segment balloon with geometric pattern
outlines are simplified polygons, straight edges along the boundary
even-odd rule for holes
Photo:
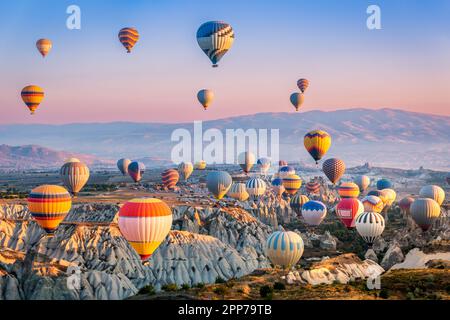
[[[300,91],[303,93],[306,91],[309,86],[310,83],[309,82],[307,79],[300,79],[297,81],[297,85]]]
[[[334,184],[336,184],[344,174],[346,169],[345,163],[342,160],[334,158],[330,158],[332,159],[327,159],[323,164],[322,169],[323,167],[323,171],[330,181]]]
[[[355,223],[356,229],[359,234],[366,242],[370,246],[372,246],[374,242],[383,232],[385,228],[385,221],[382,215],[378,213],[374,212],[364,212],[357,217]]]
[[[310,200],[303,205],[301,213],[303,217],[306,224],[310,226],[319,226],[326,216],[327,212],[327,207],[322,202],[318,201]]]
[[[222,58],[231,48],[234,42],[235,38],[234,32],[231,26],[227,23],[220,21],[210,21],[201,25],[198,30],[196,35],[198,44],[203,52],[206,54],[211,61],[214,67],[218,67],[218,63]]]
[[[126,49],[127,53],[131,53],[131,51],[139,39],[139,37],[140,37],[138,32],[135,28],[131,28],[127,27],[120,30],[118,37],[119,37],[119,40]]]
[[[316,165],[323,157],[328,151],[331,145],[331,136],[326,132],[322,130],[314,130],[307,133],[304,137],[304,144],[305,148],[310,154],[316,162]]]

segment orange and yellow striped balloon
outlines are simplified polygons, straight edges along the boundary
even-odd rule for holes
[[[283,178],[283,185],[285,189],[285,192],[292,195],[296,194],[297,192],[300,188],[302,184],[302,180],[301,179],[298,175],[294,174],[292,174]]]
[[[172,214],[171,210],[167,204],[161,200],[153,198],[143,198],[139,199],[134,199],[127,202],[122,206],[119,212],[118,222],[121,233],[140,256],[142,260],[148,259],[160,245],[170,231],[172,223]]]
[[[356,184],[352,182],[343,182],[338,188],[338,192],[340,197],[343,198],[356,198],[358,197],[360,193],[359,186]]]
[[[304,145],[306,149],[317,163],[327,152],[331,145],[331,136],[326,132],[322,130],[314,130],[307,133],[304,137]]]
[[[131,51],[139,39],[139,35],[138,31],[134,28],[128,28],[128,27],[120,30],[119,35],[119,39],[122,44],[126,49],[128,53],[131,53]]]
[[[22,89],[21,95],[22,99],[27,106],[31,112],[31,114],[34,114],[36,110],[37,109],[44,98],[44,92],[42,88],[38,86],[34,85],[29,85]]]
[[[32,190],[28,198],[28,208],[33,218],[48,234],[53,234],[70,210],[72,202],[69,192],[64,187],[53,185],[42,185]]]
[[[52,41],[48,39],[41,39],[36,42],[36,46],[38,50],[44,58],[46,57],[52,48]]]

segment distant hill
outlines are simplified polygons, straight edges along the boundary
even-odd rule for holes
[[[423,167],[450,170],[450,117],[409,112],[391,109],[370,110],[366,109],[350,109],[328,112],[316,111],[293,113],[263,113],[203,122],[203,131],[212,128],[218,128],[225,136],[225,129],[251,128],[262,129],[280,129],[280,157],[292,161],[312,162],[303,147],[303,137],[306,132],[313,129],[322,129],[327,131],[333,136],[333,145],[328,155],[342,158],[351,166],[369,162],[374,165],[413,168]],[[0,143],[15,145],[36,144],[51,148],[95,155],[97,157],[114,159],[123,157],[134,158],[149,158],[170,159],[171,151],[176,142],[171,142],[171,133],[181,127],[193,132],[193,123],[174,124],[117,122],[115,123],[97,123],[54,125],[0,125]]]

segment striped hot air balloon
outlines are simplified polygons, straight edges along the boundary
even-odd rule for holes
[[[421,197],[425,198],[429,198],[435,200],[441,206],[445,199],[445,194],[444,190],[440,187],[436,185],[429,185],[427,186],[422,187],[419,193]]]
[[[304,250],[304,244],[302,238],[297,233],[289,231],[277,231],[272,233],[267,240],[265,250],[265,255],[269,258],[273,265],[278,266],[285,268],[289,268],[297,264],[303,254]]]
[[[230,189],[227,194],[230,197],[236,200],[241,201],[246,201],[249,197],[249,195],[246,189],[246,187],[244,183],[233,183]]]
[[[314,130],[307,133],[304,137],[304,147],[313,158],[316,162],[316,165],[328,151],[331,145],[331,137],[326,131],[320,130]]]
[[[414,201],[411,205],[410,210],[411,216],[417,225],[424,231],[429,230],[433,225],[436,220],[440,217],[441,211],[439,204],[435,200],[428,198],[419,198]]]
[[[377,181],[377,190],[380,190],[392,188],[392,186],[393,186],[391,181],[387,179],[384,178]]]
[[[251,169],[255,163],[256,159],[255,155],[251,152],[242,152],[238,157],[238,162],[240,166],[245,173],[249,173]]]
[[[302,179],[297,175],[293,174],[288,176],[287,176],[282,179],[283,183],[283,185],[285,188],[285,192],[291,195],[293,195],[297,193],[297,192],[300,188],[302,184]]]
[[[43,100],[45,95],[43,90],[41,87],[34,85],[29,85],[22,89],[21,96],[23,101],[27,106],[33,115]]]
[[[272,189],[276,195],[280,198],[283,194],[285,192],[285,188],[283,185],[283,180],[280,178],[275,178],[274,180],[273,178],[271,185],[272,185]]]
[[[302,209],[303,205],[309,201],[309,199],[307,196],[297,193],[291,198],[290,202],[290,206],[294,211],[295,212],[300,216],[302,212]]]
[[[203,89],[198,92],[197,97],[198,101],[200,102],[204,109],[205,110],[207,110],[213,102],[214,100],[214,92],[211,90],[207,89]]]
[[[259,178],[250,178],[246,183],[246,187],[248,194],[254,198],[264,195],[267,187],[265,181]]]
[[[356,198],[358,197],[360,193],[359,188],[355,183],[351,182],[343,182],[338,188],[338,192],[340,197],[343,198]]]
[[[309,82],[307,79],[300,79],[297,81],[297,85],[300,91],[303,93],[308,89],[310,83]]]
[[[311,181],[306,184],[306,189],[307,193],[312,194],[319,194],[320,192],[320,187],[321,187],[319,182],[315,181]]]
[[[140,162],[134,161],[135,162],[131,162],[128,167],[128,173],[130,176],[136,183],[142,180],[142,177],[145,171],[145,166],[144,164]]]
[[[390,208],[392,206],[396,199],[396,192],[392,189],[382,189],[381,192],[380,197],[384,203],[385,207],[386,210]]]
[[[336,207],[336,214],[345,226],[349,229],[355,227],[355,218],[364,212],[364,206],[361,201],[355,198],[345,198],[340,201]]]
[[[372,212],[381,213],[384,207],[384,203],[383,202],[379,197],[371,195],[368,195],[362,199],[362,202],[364,207],[364,211],[368,212]]]
[[[207,165],[206,161],[202,160],[198,162],[195,165],[195,169],[198,170],[205,170]]]
[[[201,25],[197,32],[197,41],[201,49],[208,57],[211,61],[214,67],[218,67],[218,63],[221,59],[231,48],[234,42],[235,37],[234,32],[231,26],[227,23],[219,21],[210,21]]]
[[[298,110],[299,112],[300,107],[303,105],[305,98],[303,93],[292,93],[290,97],[290,101],[292,105],[293,105],[297,112]]]
[[[222,171],[213,171],[209,172],[206,178],[206,184],[208,189],[218,201],[226,195],[230,188],[232,183],[232,179],[228,172]]]
[[[40,39],[36,42],[36,46],[38,50],[44,58],[46,57],[51,50],[52,48],[52,41],[48,39]]]
[[[164,171],[163,171],[161,175],[162,179],[163,186],[168,189],[170,190],[174,190],[179,180],[179,172],[175,169],[168,169]]]
[[[260,170],[261,174],[262,174],[266,175],[270,168],[271,164],[271,162],[269,158],[260,158],[259,160],[258,158],[257,164]]]
[[[143,261],[148,259],[160,245],[164,240],[170,231],[173,219],[171,210],[167,204],[159,199],[151,198],[143,198],[139,199],[134,199],[127,202],[121,207],[119,212],[118,223],[120,231],[124,237],[136,251],[140,256]]]
[[[138,41],[140,36],[138,32],[135,28],[131,28],[127,27],[122,29],[121,29],[118,36],[119,40],[126,49],[128,53],[131,53],[131,51],[135,45]]]
[[[368,176],[364,175],[360,175],[355,178],[354,181],[358,186],[361,193],[365,192],[369,186],[370,184],[370,179]]]
[[[311,200],[304,204],[302,208],[302,212],[301,213],[305,221],[305,223],[311,226],[317,226],[321,224],[321,223],[324,219],[327,213],[327,208],[322,202],[318,201]]]
[[[89,169],[84,163],[78,162],[68,162],[63,165],[60,170],[60,175],[63,183],[66,188],[76,197],[80,191],[85,185],[89,179],[90,173]]]
[[[192,163],[190,162],[182,162],[178,167],[178,171],[180,172],[183,177],[185,181],[189,178],[192,173],[194,168]]]
[[[346,168],[345,164],[342,160],[334,158],[330,158],[332,159],[327,159],[323,164],[323,171],[330,181],[334,184],[338,182],[345,172]]]
[[[399,206],[401,210],[404,215],[410,215],[410,209],[411,205],[415,200],[411,197],[409,196],[404,198],[399,202]]]
[[[123,159],[118,160],[117,165],[118,168],[122,174],[123,176],[128,175],[128,168],[131,163],[131,160],[122,158]]]
[[[361,214],[356,218],[355,224],[357,231],[362,238],[371,246],[374,242],[383,232],[385,228],[385,222],[383,217],[381,214],[374,212],[365,212]]]
[[[296,174],[295,168],[291,166],[282,166],[284,167],[280,167],[279,172],[279,177],[282,179],[288,176]]]
[[[49,235],[53,234],[64,219],[70,210],[72,202],[69,192],[64,187],[53,185],[42,185],[32,190],[28,198],[28,208],[33,218]]]

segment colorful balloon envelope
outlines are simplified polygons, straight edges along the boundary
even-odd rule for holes
[[[422,187],[419,193],[421,197],[425,198],[429,198],[435,200],[441,206],[445,199],[445,194],[444,190],[440,187],[435,185],[429,185],[427,186]]]
[[[345,198],[340,201],[336,207],[336,214],[345,226],[349,229],[355,227],[355,218],[364,212],[364,206],[361,201],[355,198]]]
[[[227,172],[223,171],[213,171],[208,173],[206,180],[206,184],[208,189],[218,201],[226,195],[230,188],[232,183],[232,178]]]
[[[377,190],[380,190],[392,188],[392,182],[389,180],[384,178],[377,181]]]
[[[271,185],[272,183],[272,189],[274,192],[278,197],[281,197],[284,192],[285,192],[285,188],[283,184],[283,180],[280,178],[275,178],[274,180],[273,178]]]
[[[127,27],[122,29],[121,29],[118,36],[120,41],[127,51],[130,54],[132,50],[135,45],[138,41],[140,36],[138,32],[135,28],[131,28]]]
[[[307,133],[304,137],[304,144],[305,148],[308,152],[313,158],[316,162],[316,165],[328,151],[331,145],[331,136],[326,132],[322,130],[314,130]]]
[[[259,178],[250,178],[246,183],[246,188],[249,195],[254,197],[255,198],[264,195],[267,187],[265,181]]]
[[[162,182],[164,187],[170,190],[174,190],[176,187],[177,182],[178,184],[179,178],[179,172],[175,169],[167,169],[161,174],[162,178]]]
[[[359,188],[355,183],[351,182],[343,182],[338,188],[338,192],[340,197],[343,198],[356,198],[358,197],[360,193]]]
[[[222,58],[231,48],[234,42],[235,37],[234,32],[231,26],[227,23],[219,21],[210,21],[201,25],[197,32],[197,41],[201,49],[208,57],[211,61],[214,67],[218,67],[218,63]]]
[[[293,195],[297,193],[297,192],[300,188],[302,184],[302,179],[297,175],[293,174],[288,176],[287,176],[282,179],[283,183],[283,185],[285,188],[285,192],[291,195]]]
[[[291,198],[290,203],[290,207],[298,214],[296,215],[301,215],[303,205],[309,201],[309,199],[307,196],[297,193]]]
[[[366,191],[370,184],[370,179],[369,177],[364,175],[360,175],[354,179],[354,181],[358,186],[361,193]]]
[[[117,165],[118,168],[122,174],[123,176],[128,175],[128,168],[132,161],[131,160],[122,158],[123,159],[118,160]]]
[[[414,198],[410,197],[405,197],[399,202],[399,206],[403,214],[408,215],[410,215],[410,210],[411,204],[415,201]]]
[[[304,244],[302,238],[297,233],[289,231],[277,231],[270,235],[266,242],[265,253],[274,266],[280,266],[286,268],[290,268],[297,264],[303,254],[304,250]]]
[[[374,242],[383,232],[385,228],[385,222],[383,217],[381,214],[374,212],[365,212],[361,214],[356,218],[355,224],[357,231],[362,238],[371,246]]]
[[[441,209],[439,205],[435,200],[427,198],[419,198],[412,203],[410,209],[411,216],[417,225],[424,231],[429,230],[433,225],[435,221],[439,218],[441,213]]]
[[[204,109],[205,110],[206,110],[210,107],[214,100],[215,95],[214,94],[212,90],[207,89],[203,89],[198,92],[197,97],[198,101],[200,102]]]
[[[284,166],[279,169],[279,177],[283,179],[284,178],[288,176],[296,174],[295,168],[291,166]]]
[[[310,83],[309,82],[307,79],[300,79],[297,81],[297,85],[300,91],[303,93],[306,91],[309,86]]]
[[[54,233],[67,214],[70,210],[72,202],[69,192],[64,187],[53,185],[42,185],[32,190],[28,198],[28,208],[31,215],[38,224],[50,235],[54,234]]]
[[[238,162],[240,166],[245,173],[249,173],[251,169],[255,163],[256,159],[255,155],[251,152],[244,152],[238,155]]]
[[[206,161],[202,160],[198,162],[195,165],[195,169],[198,170],[205,170],[207,165]]]
[[[364,211],[369,212],[374,212],[379,213],[383,211],[384,205],[383,201],[379,197],[371,195],[368,195],[362,199],[362,202],[364,207]]]
[[[315,181],[311,181],[306,184],[306,189],[307,193],[312,194],[319,194],[320,192],[320,187],[321,187],[319,182]]]
[[[323,171],[329,180],[334,184],[338,182],[345,172],[346,168],[345,164],[342,160],[334,158],[330,158],[332,159],[327,159],[323,164]]]
[[[303,105],[305,98],[303,93],[292,93],[290,97],[291,104],[293,105],[297,112],[298,110],[299,112],[300,107]]]
[[[250,196],[247,191],[244,183],[233,183],[230,189],[227,194],[230,197],[236,200],[240,201],[244,201],[248,200],[249,196]]]
[[[257,164],[259,168],[261,173],[266,175],[269,170],[271,165],[271,163],[270,159],[266,158],[260,158],[259,160],[258,158]]]
[[[396,192],[392,189],[382,189],[381,192],[380,197],[384,203],[385,207],[385,208],[389,208],[392,206],[396,199]]]
[[[185,181],[189,178],[192,173],[194,169],[193,164],[190,162],[182,162],[178,167],[178,171],[180,172],[183,177],[183,178]]]
[[[83,163],[79,162],[68,162],[63,165],[60,170],[60,175],[64,185],[74,196],[77,196],[78,194],[88,181],[90,174],[89,168]]]
[[[34,85],[29,85],[31,86],[27,86],[22,90],[21,95],[23,101],[27,106],[33,115],[43,100],[44,98],[44,92],[42,88],[38,86]]]
[[[141,181],[144,173],[145,171],[145,166],[144,164],[140,162],[134,161],[135,162],[131,162],[128,167],[128,173],[130,176],[136,183]]]
[[[46,57],[51,50],[52,48],[52,41],[48,39],[41,39],[36,42],[36,46],[38,50],[44,58]]]
[[[134,199],[127,202],[121,207],[119,212],[118,223],[120,231],[124,237],[136,251],[140,256],[143,261],[148,259],[160,245],[164,240],[170,231],[173,219],[171,210],[167,204],[159,199],[149,198],[144,198],[140,199]]]
[[[304,204],[302,208],[302,212],[301,213],[305,221],[305,223],[311,226],[319,226],[326,216],[327,212],[327,207],[323,203],[319,201],[315,201],[311,200]]]

